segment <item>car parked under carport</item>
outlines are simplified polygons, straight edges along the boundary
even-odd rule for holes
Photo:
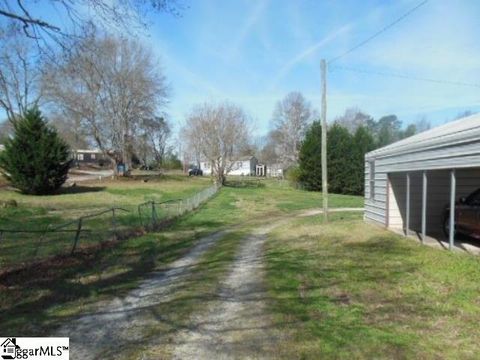
[[[365,220],[385,226],[393,230],[401,230],[406,235],[418,233],[423,242],[427,236],[443,237],[445,205],[449,205],[448,222],[455,223],[455,203],[462,197],[466,197],[479,188],[480,182],[480,115],[473,115],[421,133],[366,154],[365,187]],[[450,249],[454,247],[455,232],[449,228],[448,240]]]

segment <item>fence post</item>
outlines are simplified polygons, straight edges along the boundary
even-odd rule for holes
[[[116,221],[115,212],[115,208],[112,208],[112,218],[113,234],[116,241],[117,239],[117,230]]]
[[[143,222],[141,210],[141,206],[143,204],[138,205],[138,212],[139,216],[140,226],[143,227]]]
[[[153,201],[151,201],[152,218],[152,227],[155,227],[156,225],[156,213],[155,202]]]
[[[82,226],[82,218],[79,218],[78,223],[77,229],[75,237],[73,246],[71,251],[71,255],[73,255],[75,251],[80,235]]]

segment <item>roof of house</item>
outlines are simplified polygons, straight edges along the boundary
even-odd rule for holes
[[[442,125],[383,147],[370,152],[366,154],[366,158],[373,158],[386,156],[390,156],[406,152],[447,145],[454,143],[466,142],[480,139],[480,114],[475,114],[470,116]]]
[[[234,159],[233,161],[245,161],[250,160],[256,157],[252,155],[247,155],[249,156],[242,156]],[[209,160],[207,159],[201,159],[200,162],[209,162]]]
[[[252,156],[254,155],[247,155],[249,156],[244,156],[237,158],[237,161],[245,161],[250,160],[256,157]]]
[[[76,151],[74,152],[81,153],[101,153],[103,152],[99,149],[77,149],[73,151]]]

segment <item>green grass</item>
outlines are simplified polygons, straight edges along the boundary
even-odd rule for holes
[[[132,228],[139,227],[140,223],[137,209],[137,205],[149,200],[164,201],[174,199],[190,197],[211,184],[208,178],[191,178],[174,175],[150,178],[147,183],[140,180],[127,179],[112,181],[108,180],[100,182],[85,182],[74,188],[63,188],[57,195],[41,196],[24,195],[9,188],[0,188],[0,199],[5,200],[15,200],[19,206],[15,208],[0,208],[0,229],[15,230],[42,230],[61,225],[86,215],[99,212],[112,207],[120,207],[126,211],[116,211],[116,221],[117,231],[127,231]],[[77,225],[73,223],[64,229],[72,232],[40,234],[36,233],[4,233],[0,246],[0,270],[33,260],[39,260],[54,255],[68,253],[72,247]],[[113,237],[113,227],[112,214],[108,213],[101,216],[87,219],[83,223],[83,229],[93,231],[82,233],[79,245],[96,244]]]
[[[225,187],[215,196],[198,210],[178,220],[168,228],[160,232],[123,240],[113,247],[109,247],[92,254],[79,255],[35,268],[12,277],[0,278],[0,322],[13,333],[24,335],[39,335],[50,332],[78,315],[92,310],[116,296],[121,297],[137,286],[149,272],[159,269],[180,257],[194,245],[200,237],[218,230],[229,229],[229,235],[224,237],[203,258],[188,287],[177,293],[174,300],[155,309],[163,320],[145,329],[145,337],[155,343],[155,338],[160,344],[149,348],[149,352],[161,355],[164,343],[176,328],[187,326],[188,317],[195,309],[202,308],[206,300],[215,294],[219,282],[232,260],[242,235],[260,223],[264,223],[279,216],[296,212],[284,203],[302,203],[294,209],[321,205],[321,196],[317,193],[309,193],[284,187],[273,181],[267,181],[263,188],[241,188]],[[125,195],[132,204],[142,199],[141,190],[130,193],[128,189],[157,188],[159,197],[174,197],[183,191],[187,192],[202,188],[209,184],[205,179],[189,179],[182,178],[150,183],[127,182],[108,184],[107,189],[125,188]],[[53,216],[50,209],[52,203],[60,204],[65,201],[65,212],[75,208],[75,201],[69,199],[67,194],[58,196],[66,198],[42,197],[46,200],[43,204],[39,199],[11,193],[22,200],[22,208],[8,209],[9,214],[19,211],[26,215],[25,221],[32,222],[39,218],[43,221],[49,216]],[[344,206],[345,202],[354,203],[361,206],[363,199],[332,195],[331,202],[336,206]],[[136,345],[125,349],[125,354],[132,354],[145,348]],[[80,198],[77,208],[85,206],[89,200]],[[100,196],[119,196],[104,190]],[[27,207],[28,201],[32,201],[37,206]],[[95,203],[100,205],[101,201],[96,198]],[[83,193],[79,196],[91,196]]]
[[[334,359],[353,358],[419,358],[426,359],[449,358],[474,358],[479,350],[480,322],[480,258],[439,250],[424,246],[363,222],[359,213],[331,214],[331,222],[325,226],[319,217],[302,219],[277,230],[269,237],[266,256],[271,307],[281,329],[288,337],[279,350],[279,356],[286,358]]]

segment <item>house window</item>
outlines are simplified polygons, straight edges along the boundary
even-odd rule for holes
[[[84,154],[77,154],[77,160],[82,161],[84,160]]]
[[[370,194],[369,198],[373,200],[375,199],[375,164],[374,160],[370,161],[369,162],[369,194]]]
[[[96,154],[93,154],[92,152],[91,156],[91,160],[95,160],[96,158]]]

